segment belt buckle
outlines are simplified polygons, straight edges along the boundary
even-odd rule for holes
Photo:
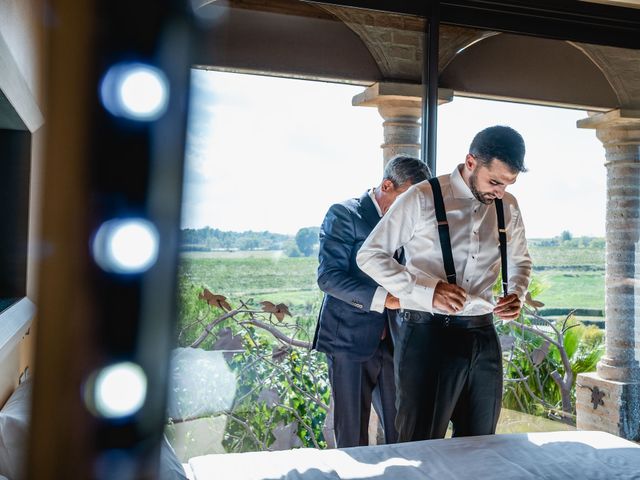
[[[446,315],[445,318],[444,325],[445,327],[449,327],[450,323],[451,320],[449,315]]]
[[[412,314],[408,311],[406,310],[402,313],[403,317],[403,320],[406,321],[410,321],[411,315]]]

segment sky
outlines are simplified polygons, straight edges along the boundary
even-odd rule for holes
[[[360,194],[381,182],[382,166],[383,121],[376,108],[351,106],[351,99],[365,88],[360,86],[198,70],[192,70],[192,87],[187,139],[182,217],[182,228],[201,228],[207,226],[223,230],[242,231],[250,230],[294,234],[302,227],[319,226],[330,205]],[[575,236],[604,236],[606,171],[604,165],[604,150],[594,131],[576,128],[576,121],[588,115],[583,111],[456,97],[453,101],[438,108],[438,134],[437,175],[450,173],[464,159],[473,136],[483,128],[496,124],[509,125],[522,133],[527,149],[525,163],[528,169],[509,190],[519,201],[528,238],[549,238],[568,230]]]

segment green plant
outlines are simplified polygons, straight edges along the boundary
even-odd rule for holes
[[[604,333],[595,326],[585,326],[577,320],[572,312],[563,319],[550,320],[537,314],[537,309],[545,305],[533,299],[544,289],[544,285],[534,277],[523,312],[517,320],[499,325],[498,330],[502,337],[503,349],[504,387],[503,406],[536,415],[558,416],[566,421],[572,422],[575,414],[575,382],[577,374],[595,370],[597,363],[604,351]]]
[[[319,227],[308,227],[299,229],[295,237],[295,240],[299,250],[305,256],[311,256],[319,242]]]
[[[234,309],[224,296],[214,294],[205,288],[191,285],[183,281],[180,290],[180,305],[181,325],[179,340],[181,346],[224,351],[229,365],[236,376],[237,388],[233,405],[224,413],[228,418],[223,444],[228,452],[284,449],[300,446],[320,448],[326,447],[323,431],[330,395],[326,362],[323,355],[310,349],[308,318],[303,317],[286,323],[285,318],[291,316],[286,305],[262,301],[259,306],[241,302]]]
[[[322,432],[329,402],[329,387],[327,381],[326,363],[317,353],[298,348],[280,347],[274,349],[271,343],[264,338],[260,339],[257,330],[250,327],[245,334],[245,351],[234,356],[230,364],[233,370],[238,373],[238,391],[229,416],[230,420],[225,435],[224,444],[228,451],[248,451],[272,449],[285,449],[300,446],[326,448],[326,443]]]

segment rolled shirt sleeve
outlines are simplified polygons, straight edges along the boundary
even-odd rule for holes
[[[529,284],[532,267],[532,261],[528,251],[524,225],[522,219],[521,213],[516,202],[511,208],[512,210],[512,233],[508,243],[507,251],[508,265],[508,292],[516,294],[522,303],[524,303]]]

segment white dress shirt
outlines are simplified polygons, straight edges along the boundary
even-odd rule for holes
[[[382,287],[399,299],[401,308],[437,313],[446,313],[433,308],[434,289],[440,280],[446,282],[431,186],[427,180],[413,186],[398,197],[363,244],[357,256],[358,266]],[[492,290],[500,272],[501,265],[496,211],[494,203],[486,205],[476,199],[460,174],[461,164],[451,174],[439,177],[450,233],[452,251],[458,285],[467,292],[467,300],[458,315],[478,315],[492,312],[495,303]],[[508,292],[517,294],[522,302],[528,288],[531,266],[521,214],[516,199],[506,192],[503,199],[508,255]],[[393,257],[395,250],[404,246],[406,265],[401,265]]]
[[[375,292],[371,303],[370,310],[378,312],[383,313],[385,307],[386,297],[388,292],[382,287],[378,287]],[[382,217],[383,213],[375,197],[375,188],[373,188],[368,191],[368,194],[379,216]]]

